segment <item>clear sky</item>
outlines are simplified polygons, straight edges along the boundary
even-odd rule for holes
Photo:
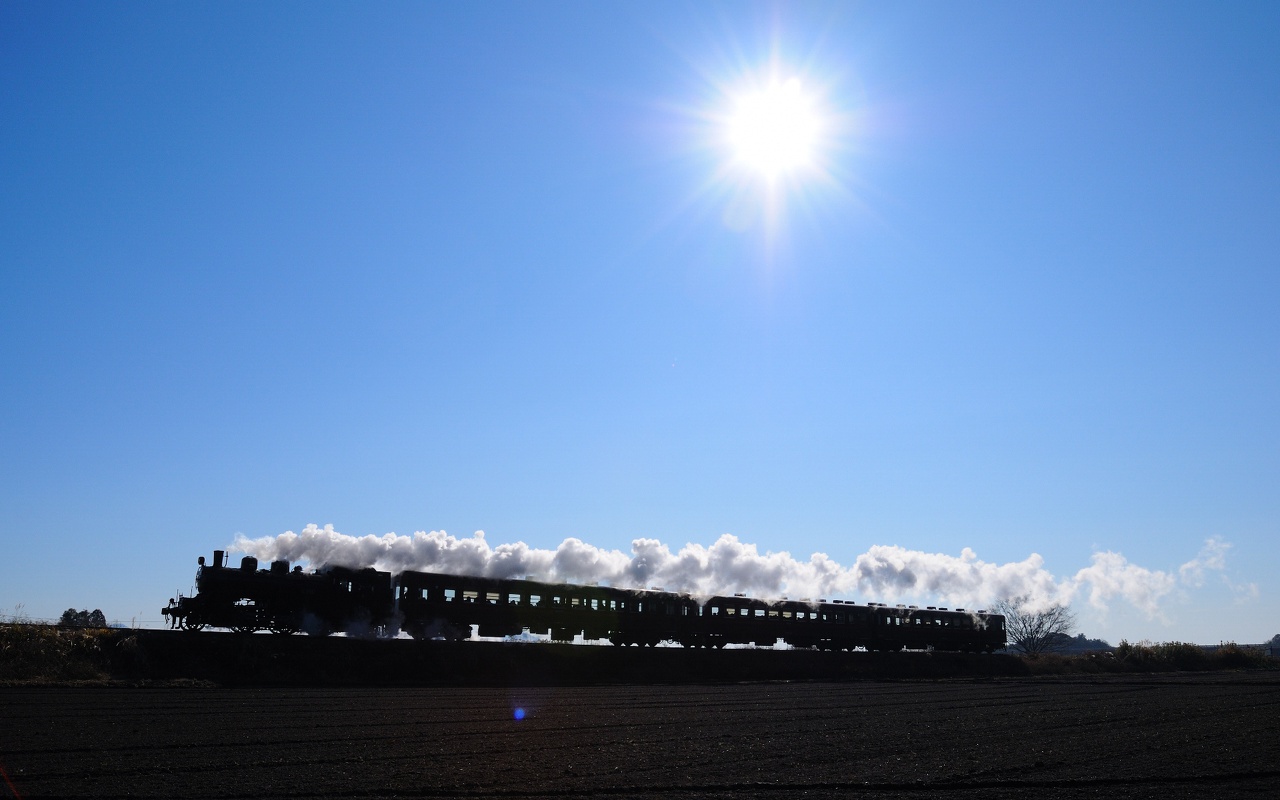
[[[553,551],[568,537],[629,556],[636,538],[709,547],[722,537],[805,562],[816,552],[849,569],[872,552],[996,566],[1038,563],[1071,597],[1084,633],[1112,640],[1260,641],[1280,632],[1280,12],[1276,3],[268,3],[2,3],[0,17],[0,612],[53,618],[70,605],[151,624],[170,595],[190,589],[196,557],[232,543],[325,524],[350,537],[434,531]],[[769,87],[798,91],[813,137],[795,165],[764,175],[735,144],[732,119]],[[860,581],[848,598],[928,602],[928,590],[877,597]]]

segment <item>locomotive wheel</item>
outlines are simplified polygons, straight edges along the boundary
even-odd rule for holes
[[[188,617],[184,617],[179,621],[179,625],[182,630],[191,631],[201,631],[205,626],[204,622],[193,621]]]
[[[269,629],[273,634],[282,635],[291,635],[297,632],[298,628],[296,626],[280,621],[275,621],[270,625]]]

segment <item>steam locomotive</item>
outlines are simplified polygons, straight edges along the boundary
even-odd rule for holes
[[[651,646],[667,640],[689,647],[721,647],[731,644],[773,645],[780,638],[794,647],[833,650],[863,649],[874,651],[917,649],[990,652],[1006,646],[1005,617],[984,611],[820,600],[763,600],[742,595],[702,597],[653,589],[637,590],[407,571],[395,576],[372,568],[354,569],[333,566],[309,573],[278,560],[261,570],[255,557],[245,556],[238,567],[228,566],[224,551],[215,551],[211,564],[200,556],[194,596],[178,596],[162,612],[172,627],[195,631],[211,626],[244,633],[265,630],[281,634],[298,633],[397,636],[402,630],[415,639],[467,639],[475,625],[481,637],[513,636],[530,631],[549,634],[552,641],[572,641],[577,635],[618,645]]]

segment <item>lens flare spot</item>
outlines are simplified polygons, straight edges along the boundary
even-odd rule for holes
[[[516,708],[513,713],[514,719],[517,721],[523,720],[527,714],[523,708]]]

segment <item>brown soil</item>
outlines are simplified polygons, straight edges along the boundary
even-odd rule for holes
[[[716,685],[502,688],[389,688],[13,687],[0,689],[0,796],[220,798],[335,797],[637,797],[897,798],[1274,797],[1280,784],[1280,681],[1274,673],[1214,673],[1066,679],[1009,678],[939,682],[768,683]]]

